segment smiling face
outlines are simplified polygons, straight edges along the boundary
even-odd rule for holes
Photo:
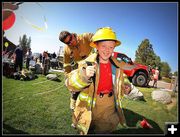
[[[99,41],[101,42],[97,42],[97,48],[99,55],[100,59],[100,63],[108,63],[109,59],[113,52],[116,44],[115,41]]]

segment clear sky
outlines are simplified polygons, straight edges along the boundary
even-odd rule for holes
[[[32,42],[31,43],[32,52],[41,52],[41,53],[45,50],[51,53],[58,52],[60,46],[64,46],[63,42],[60,42],[58,38],[60,31],[65,30],[79,34],[86,32],[90,32],[94,33],[98,28],[108,26],[113,28],[117,35],[117,37],[122,43],[120,47],[116,47],[115,51],[123,52],[134,60],[135,58],[135,52],[142,41],[146,38],[148,38],[153,46],[154,51],[161,59],[161,61],[168,62],[173,72],[178,70],[178,3],[172,2],[156,3],[145,2],[138,3],[140,2],[131,3],[133,2],[116,2],[112,3],[108,2],[103,3],[101,2],[42,2],[38,3],[34,2],[25,2],[21,5],[20,5],[18,10],[14,11],[16,15],[16,20],[13,26],[9,29],[5,31],[5,36],[11,41],[16,44],[19,44],[19,37],[25,34],[29,37],[31,37]],[[43,31],[36,29],[29,24],[24,20],[26,20],[35,25],[42,28],[45,28],[44,21],[44,17],[45,15],[48,28]]]

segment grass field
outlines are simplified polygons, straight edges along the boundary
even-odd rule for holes
[[[77,131],[71,127],[71,113],[69,107],[69,102],[70,94],[64,85],[64,79],[63,74],[61,74],[58,81],[53,81],[47,80],[45,76],[39,74],[37,79],[29,81],[23,81],[7,78],[3,76],[2,80],[2,106],[3,130],[3,134],[21,134],[54,135],[58,135],[77,134]],[[151,88],[139,88],[144,95],[146,102],[140,101],[133,101],[124,99],[123,104],[124,111],[126,118],[128,126],[133,127],[126,129],[119,126],[116,131],[113,132],[113,134],[164,134],[165,126],[165,122],[177,122],[177,104],[173,105],[169,110],[166,105],[153,101],[151,97],[151,92],[155,89]],[[144,129],[139,126],[139,122],[144,118],[148,119],[146,120],[154,127],[151,129]],[[176,94],[174,98],[178,97]]]

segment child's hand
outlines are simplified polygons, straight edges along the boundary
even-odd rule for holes
[[[86,68],[86,72],[85,70],[86,74],[87,78],[88,76],[88,79],[92,77],[93,76],[94,76],[96,69],[95,70],[95,65],[93,66],[87,66]]]

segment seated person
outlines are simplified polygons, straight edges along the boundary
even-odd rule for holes
[[[125,79],[124,80],[124,84],[125,88],[124,93],[124,97],[128,99],[135,100],[144,100],[144,97],[142,93],[131,83],[130,82],[125,74],[124,75]]]
[[[23,69],[22,70],[20,74],[20,80],[31,80],[37,78],[37,74],[36,76],[31,70]]]
[[[30,60],[29,65],[32,67],[34,67],[36,63],[35,60]]]
[[[36,61],[32,59],[31,59],[29,63],[29,70],[34,71],[35,71],[35,67]]]
[[[39,58],[38,58],[36,63],[35,66],[35,73],[37,74],[41,74],[42,72],[42,63],[41,63]]]

